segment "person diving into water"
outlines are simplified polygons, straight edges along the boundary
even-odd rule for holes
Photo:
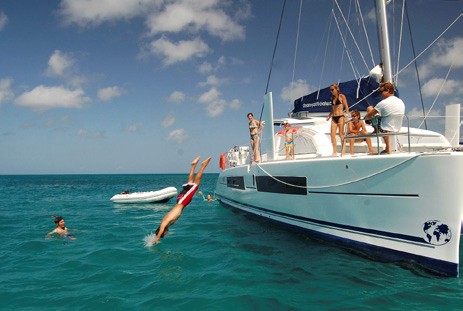
[[[198,156],[192,161],[187,183],[182,186],[183,190],[178,196],[176,205],[166,214],[162,220],[160,225],[156,231],[156,235],[152,242],[153,245],[159,242],[160,239],[167,235],[169,231],[169,227],[175,223],[180,217],[184,209],[191,201],[199,186],[204,170],[211,160],[211,156],[201,163],[201,167],[195,177],[194,175],[196,166],[199,161],[200,157]]]

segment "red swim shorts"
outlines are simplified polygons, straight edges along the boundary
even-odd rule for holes
[[[194,183],[188,183],[181,186],[183,187],[183,191],[178,195],[177,200],[177,204],[180,204],[184,206],[187,206],[191,201],[198,188],[198,185]]]

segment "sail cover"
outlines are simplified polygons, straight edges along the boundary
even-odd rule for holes
[[[375,106],[381,99],[380,94],[374,90],[378,89],[379,85],[376,79],[369,76],[367,76],[358,80],[353,80],[340,83],[339,86],[342,94],[346,96],[348,103],[350,109],[355,109],[361,111],[365,111],[369,105]],[[294,109],[291,111],[293,116],[310,113],[329,113],[331,110],[331,97],[332,95],[329,87],[323,89],[304,96],[294,101]]]

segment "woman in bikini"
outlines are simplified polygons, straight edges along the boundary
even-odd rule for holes
[[[250,137],[250,141],[253,152],[253,161],[255,162],[259,162],[259,143],[260,139],[259,134],[260,132],[263,128],[263,124],[254,118],[252,113],[248,113],[247,116],[250,122],[249,123]]]
[[[339,129],[339,135],[342,143],[344,136],[344,123],[345,125],[344,114],[349,114],[349,109],[347,100],[344,94],[341,93],[338,85],[334,84],[330,85],[330,90],[332,94],[331,103],[332,105],[332,109],[326,120],[328,121],[331,117],[331,139],[333,150],[333,156],[337,156],[337,152],[336,148],[337,144],[336,139],[336,134]],[[345,148],[342,151],[343,156],[345,153]]]

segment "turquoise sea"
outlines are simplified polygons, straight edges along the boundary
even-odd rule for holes
[[[405,269],[396,265],[372,261],[349,252],[311,239],[222,206],[216,202],[207,202],[196,196],[166,237],[158,244],[150,248],[145,247],[144,238],[156,229],[165,213],[174,205],[175,199],[163,204],[117,205],[110,201],[111,196],[124,190],[142,191],[155,190],[170,186],[180,188],[187,178],[186,174],[173,175],[60,175],[0,176],[1,203],[0,220],[0,260],[1,264],[0,285],[0,309],[5,310],[443,310],[463,310],[463,283],[461,278],[441,278]],[[57,238],[45,239],[45,235],[55,228],[51,215],[65,216],[66,225],[77,239],[73,240]],[[218,174],[205,174],[200,188],[205,194],[213,192]]]

